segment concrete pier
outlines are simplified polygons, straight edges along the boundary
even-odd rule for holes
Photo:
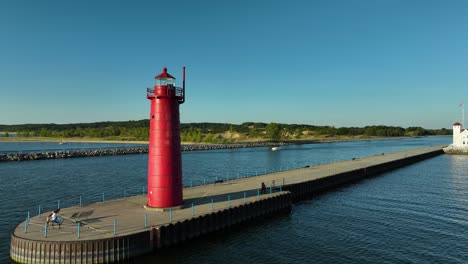
[[[145,209],[146,199],[144,195],[81,206],[62,208],[60,214],[65,220],[61,227],[50,225],[46,230],[44,222],[49,212],[31,218],[17,225],[12,233],[10,255],[13,260],[20,263],[108,263],[121,262],[143,254],[150,253],[159,249],[194,239],[203,235],[238,224],[283,212],[289,212],[293,201],[304,199],[323,191],[429,158],[443,153],[441,146],[414,149],[393,153],[384,153],[375,156],[316,166],[311,166],[253,177],[238,179],[184,189],[184,207],[178,210],[160,211]],[[259,189],[263,181],[267,187],[266,193],[260,193]]]

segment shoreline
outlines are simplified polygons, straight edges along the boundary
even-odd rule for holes
[[[342,142],[363,141],[380,140],[403,139],[412,138],[435,137],[443,136],[448,137],[452,135],[432,135],[428,136],[414,136],[392,137],[371,137],[341,138],[337,137],[331,138],[303,139],[281,141],[275,142],[266,140],[246,141],[238,141],[225,143],[185,142],[181,142],[182,145],[221,145],[244,144],[270,144],[293,145],[312,144],[327,143]],[[43,142],[58,143],[62,142],[67,143],[96,143],[137,144],[149,144],[149,141],[134,140],[136,141],[120,140],[115,140],[97,139],[93,138],[89,139],[83,138],[76,138],[64,139],[40,137],[28,138],[20,137],[22,138],[10,137],[7,139],[0,137],[0,143],[5,142]]]

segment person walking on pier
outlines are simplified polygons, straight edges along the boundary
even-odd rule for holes
[[[61,210],[60,209],[54,210],[47,218],[47,223],[48,225],[51,221],[53,226],[56,222],[59,226],[60,227],[63,222],[63,218],[62,218],[58,216],[58,212]]]

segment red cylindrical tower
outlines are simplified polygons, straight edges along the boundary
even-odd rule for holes
[[[183,87],[179,88],[175,86],[175,78],[167,73],[167,69],[163,67],[163,72],[155,77],[156,83],[153,90],[148,88],[147,91],[147,98],[151,100],[149,142],[148,165],[148,201],[147,206],[158,208],[165,208],[183,205],[182,170],[180,130],[179,105],[185,101],[185,67],[183,67]]]

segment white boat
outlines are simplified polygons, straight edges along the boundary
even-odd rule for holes
[[[66,144],[66,142],[62,141],[58,143],[61,145]]]
[[[274,151],[281,149],[278,147],[272,147],[271,150]]]

